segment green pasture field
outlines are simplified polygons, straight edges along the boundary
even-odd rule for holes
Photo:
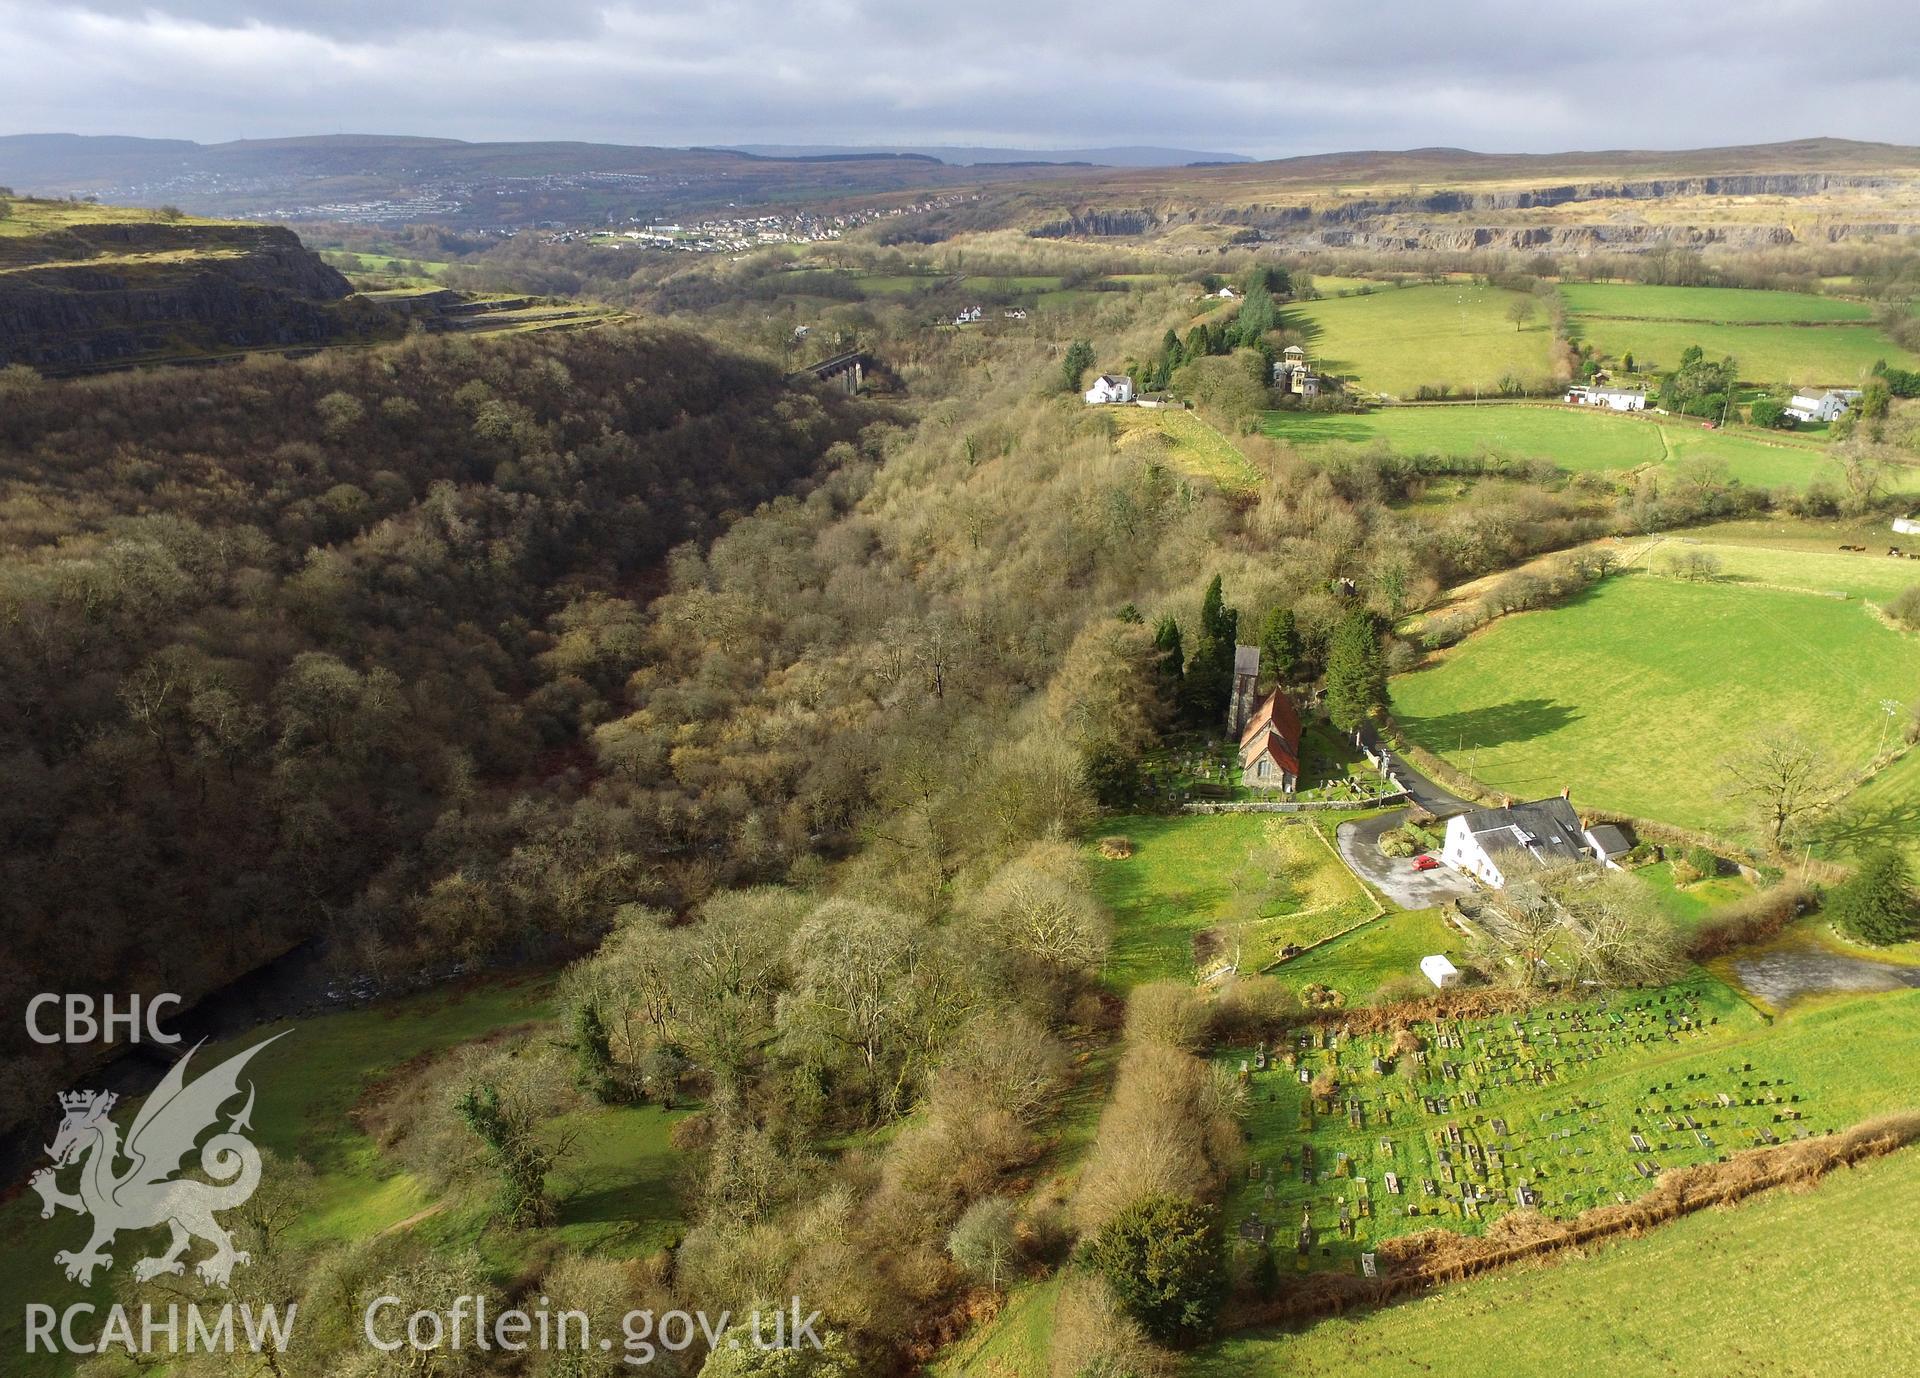
[[[406,1066],[505,1030],[535,1030],[553,1019],[550,981],[542,978],[497,982],[264,1028],[196,1055],[196,1070],[284,1030],[291,1031],[260,1054],[248,1069],[258,1089],[253,1139],[279,1159],[302,1159],[313,1168],[315,1200],[296,1232],[307,1241],[354,1241],[405,1226],[436,1242],[471,1244],[501,1277],[512,1277],[542,1250],[561,1245],[623,1258],[654,1251],[669,1242],[682,1223],[673,1187],[677,1163],[666,1136],[680,1114],[646,1106],[579,1112],[556,1121],[549,1132],[579,1135],[552,1177],[560,1218],[552,1230],[517,1233],[488,1229],[484,1208],[455,1199],[450,1209],[436,1213],[424,1182],[384,1155],[378,1142],[356,1122],[355,1111],[373,1087]],[[0,1353],[23,1354],[23,1309],[27,1302],[65,1303],[90,1297],[54,1267],[53,1253],[83,1243],[84,1226],[70,1212],[42,1222],[37,1197],[27,1195],[0,1206],[0,1228],[13,1243],[0,1260]],[[67,1372],[53,1355],[47,1364],[7,1370],[36,1377]],[[128,1238],[115,1253],[122,1266],[141,1242]],[[106,1293],[98,1277],[90,1299],[100,1302]]]
[[[1781,325],[1699,324],[1671,321],[1574,317],[1578,335],[1605,356],[1617,358],[1631,351],[1637,370],[1663,372],[1676,368],[1686,348],[1698,344],[1710,358],[1734,356],[1739,379],[1762,385],[1784,383],[1796,386],[1860,386],[1868,377],[1877,359],[1899,367],[1914,368],[1920,357],[1903,350],[1873,324]]]
[[[1330,1025],[1304,1028],[1264,1049],[1223,1048],[1215,1060],[1246,1087],[1249,1165],[1224,1202],[1224,1223],[1234,1236],[1257,1247],[1264,1237],[1283,1271],[1350,1270],[1381,1239],[1437,1227],[1472,1233],[1524,1202],[1557,1219],[1638,1196],[1666,1169],[1712,1162],[1741,1150],[1829,1132],[1920,1101],[1920,1093],[1885,1070],[1920,1052],[1920,991],[1831,1001],[1770,1023],[1713,976],[1696,975],[1658,990],[1633,990],[1501,1016],[1415,1025],[1421,1051],[1395,1055],[1392,1033],[1343,1035]],[[1318,1096],[1302,1076],[1337,1080],[1332,1095]]]
[[[1613,414],[1590,408],[1559,405],[1491,403],[1388,407],[1357,414],[1275,410],[1264,414],[1261,427],[1268,436],[1305,448],[1384,443],[1397,454],[1468,457],[1485,454],[1517,459],[1544,458],[1567,472],[1614,471],[1697,460],[1725,463],[1728,475],[1754,487],[1802,487],[1818,478],[1837,483],[1842,472],[1819,443],[1741,426],[1709,430],[1696,420]],[[1920,487],[1920,469],[1897,474],[1896,487]]]
[[[1090,848],[1097,894],[1115,916],[1115,931],[1105,974],[1110,985],[1123,990],[1154,979],[1193,980],[1197,972],[1196,937],[1216,932],[1218,943],[1199,942],[1202,949],[1230,957],[1238,952],[1242,970],[1253,970],[1273,960],[1284,945],[1313,943],[1361,923],[1378,912],[1378,906],[1310,824],[1283,815],[1236,813],[1232,814],[1119,817],[1102,823],[1102,835],[1126,835],[1136,848],[1127,859],[1106,859]]]
[[[401,275],[439,278],[453,265],[446,261],[414,258],[404,254],[384,254],[355,251],[328,249],[320,251],[320,256],[334,267],[351,272],[382,274],[388,273],[388,264],[399,263]]]
[[[1735,1207],[1699,1212],[1642,1235],[1570,1256],[1504,1269],[1391,1307],[1329,1319],[1297,1332],[1250,1332],[1225,1338],[1201,1353],[1190,1367],[1197,1378],[1347,1378],[1351,1375],[1444,1374],[1465,1378],[1603,1372],[1611,1378],[1764,1371],[1823,1378],[1904,1371],[1920,1342],[1920,1317],[1903,1301],[1920,1266],[1920,1234],[1892,1203],[1920,1200],[1920,1150],[1909,1149],[1828,1177],[1811,1191],[1770,1191]]]
[[[1297,993],[1313,985],[1338,993],[1345,1006],[1358,1005],[1395,978],[1419,977],[1419,961],[1428,954],[1445,954],[1457,964],[1465,959],[1467,944],[1459,931],[1448,926],[1437,908],[1412,912],[1391,911],[1372,923],[1302,954],[1276,967],[1271,974]]]
[[[1458,392],[1497,390],[1503,375],[1531,384],[1553,376],[1551,329],[1542,310],[1521,330],[1504,314],[1515,301],[1530,299],[1523,294],[1461,282],[1383,290],[1367,294],[1288,305],[1282,311],[1282,326],[1300,333],[1317,368],[1354,379],[1362,388],[1410,398],[1421,385],[1448,383]]]
[[[1879,522],[1860,530],[1841,530],[1839,538],[1810,549],[1758,544],[1739,539],[1741,528],[1764,530],[1765,523],[1745,523],[1699,528],[1682,537],[1671,537],[1642,546],[1631,558],[1635,564],[1658,566],[1662,558],[1680,549],[1704,551],[1720,561],[1722,580],[1747,587],[1777,587],[1884,602],[1909,587],[1920,585],[1920,561],[1891,558],[1886,551],[1905,542]],[[1867,545],[1865,553],[1838,550],[1840,544]]]
[[[1820,744],[1845,768],[1862,769],[1886,740],[1890,722],[1879,705],[1890,698],[1904,702],[1920,682],[1920,640],[1888,628],[1861,602],[1739,582],[1687,583],[1643,572],[1611,578],[1562,607],[1505,617],[1391,685],[1394,712],[1410,738],[1498,790],[1533,798],[1571,786],[1576,802],[1741,837],[1751,837],[1748,811],[1724,793],[1726,757],[1757,732],[1780,726]]]
[[[1174,468],[1230,491],[1245,492],[1258,488],[1261,477],[1231,440],[1195,414],[1180,408],[1112,407],[1104,412],[1114,422],[1122,447],[1135,448],[1150,436],[1164,439],[1167,459]]]
[[[1561,285],[1559,293],[1568,311],[1575,316],[1745,324],[1789,324],[1872,320],[1872,308],[1861,302],[1807,293],[1749,289],[1605,283],[1570,283]]]
[[[1312,285],[1317,292],[1326,297],[1395,290],[1392,284],[1371,278],[1334,275],[1311,274]]]

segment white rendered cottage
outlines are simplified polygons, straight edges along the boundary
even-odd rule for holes
[[[1587,385],[1576,385],[1568,389],[1564,400],[1571,404],[1601,407],[1617,411],[1645,411],[1647,397],[1644,389],[1619,388]]]
[[[1828,389],[1820,392],[1810,391],[1796,392],[1785,409],[1786,414],[1801,422],[1832,422],[1844,414],[1861,394],[1858,390],[1844,389]]]
[[[1127,375],[1102,375],[1097,378],[1092,386],[1083,394],[1086,405],[1096,405],[1130,403],[1133,399],[1133,379]]]
[[[1591,861],[1613,868],[1611,838],[1603,842],[1583,827],[1569,800],[1564,796],[1503,807],[1473,810],[1449,819],[1441,859],[1447,866],[1474,877],[1493,888],[1502,888],[1515,867]]]

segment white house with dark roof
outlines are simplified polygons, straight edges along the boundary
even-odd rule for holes
[[[1123,375],[1103,375],[1095,379],[1094,385],[1083,394],[1086,405],[1097,405],[1127,403],[1133,401],[1133,378]]]
[[[1513,871],[1531,866],[1592,862],[1613,867],[1608,848],[1613,839],[1600,840],[1583,825],[1568,799],[1564,796],[1531,802],[1469,811],[1449,819],[1441,856],[1443,863],[1494,888],[1503,888]]]
[[[1572,404],[1602,407],[1617,411],[1643,411],[1646,406],[1647,396],[1644,389],[1585,385],[1576,385],[1568,389],[1564,400]]]
[[[1796,392],[1785,409],[1786,414],[1801,422],[1831,422],[1843,415],[1862,394],[1856,389],[1829,389],[1816,392],[1811,390]]]

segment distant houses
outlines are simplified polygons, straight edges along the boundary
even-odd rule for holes
[[[1647,395],[1643,388],[1620,388],[1591,385],[1574,385],[1567,390],[1564,399],[1567,403],[1605,408],[1617,411],[1642,411],[1646,409]]]
[[[1101,374],[1083,395],[1086,405],[1124,404],[1134,400],[1134,383],[1130,376]]]
[[[956,326],[979,322],[983,317],[983,308],[977,305],[962,310],[954,317],[953,322]]]
[[[1496,889],[1503,888],[1514,871],[1528,866],[1594,862],[1613,867],[1614,857],[1625,852],[1625,836],[1616,828],[1587,830],[1565,795],[1538,801],[1470,811],[1449,819],[1441,856],[1443,863]]]
[[[1251,789],[1293,792],[1299,787],[1302,724],[1297,708],[1283,689],[1275,688],[1257,704],[1247,722],[1240,741],[1241,783]]]
[[[1802,423],[1835,421],[1849,410],[1852,403],[1862,395],[1858,389],[1829,389],[1821,391],[1796,391],[1784,410],[1785,414]]]

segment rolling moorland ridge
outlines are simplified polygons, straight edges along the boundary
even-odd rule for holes
[[[195,1274],[53,1267],[80,1229],[25,1185],[55,1131],[52,1090],[153,1088],[155,1062],[6,1045],[0,1347],[26,1378],[124,1378],[147,1359],[28,1352],[27,1302],[300,1304],[299,1339],[244,1360],[287,1378],[384,1373],[357,1328],[368,1298],[555,1300],[617,1337],[623,1313],[806,1299],[827,1346],[777,1358],[702,1342],[654,1359],[675,1377],[1385,1372],[1580,1367],[1602,1343],[1611,1375],[1739,1371],[1761,1327],[1781,1372],[1871,1373],[1914,1344],[1897,1211],[1913,1181],[1920,1103],[1899,1070],[1920,1051],[1920,258],[1913,150],[1818,140],[1748,149],[1495,158],[1438,149],[1204,168],[980,170],[900,160],[708,162],[682,204],[792,216],[765,234],[655,220],[649,191],[576,179],[613,154],[516,144],[441,212],[242,222],[244,187],[136,206],[0,197],[0,749],[7,1006],[76,967],[110,990],[185,991],[208,1059],[290,1030],[255,1063],[263,1186],[228,1222],[250,1259],[223,1289]],[[325,149],[324,200],[369,205],[429,194],[352,141]],[[439,1356],[474,1378],[628,1372],[619,1351]],[[84,176],[129,189],[156,150],[89,145]],[[264,149],[280,197],[319,204],[313,170]],[[229,1375],[228,1357],[180,1354],[168,1373]],[[284,339],[280,318],[357,324]]]

